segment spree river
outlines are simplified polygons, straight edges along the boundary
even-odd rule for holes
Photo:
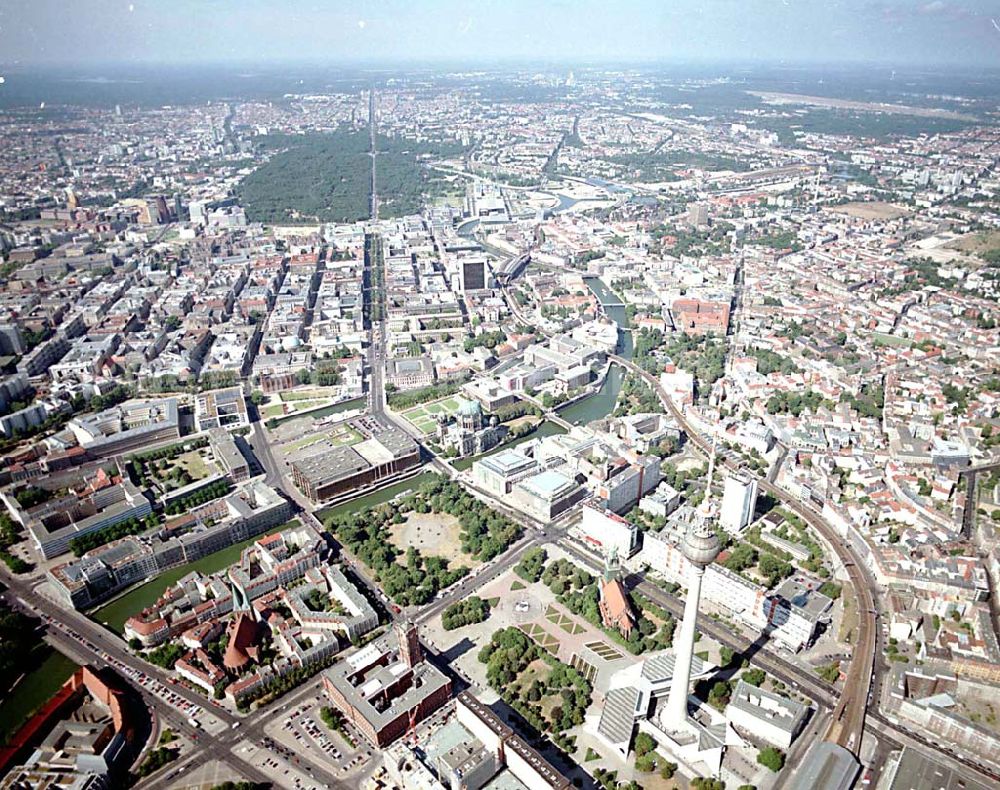
[[[619,365],[612,365],[600,389],[595,394],[574,403],[559,411],[560,416],[573,424],[580,425],[605,417],[613,411],[624,379],[624,371]],[[603,305],[607,316],[619,325],[619,338],[618,353],[626,359],[630,359],[633,351],[633,341],[625,308],[617,294],[613,293],[599,278],[586,278],[587,285]]]

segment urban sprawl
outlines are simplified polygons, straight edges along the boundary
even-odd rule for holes
[[[910,106],[758,91],[723,80],[672,80],[638,71],[391,78],[359,90],[156,106],[10,108],[0,111],[0,536],[3,660],[11,698],[1,702],[0,788],[241,786],[404,788],[731,788],[989,788],[1000,782],[1000,310],[1000,223],[997,108],[979,100],[919,95]],[[15,699],[43,674],[54,687],[33,705]]]

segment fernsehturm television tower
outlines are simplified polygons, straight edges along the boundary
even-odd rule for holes
[[[702,580],[706,567],[714,561],[720,552],[720,543],[715,530],[715,513],[711,503],[711,489],[715,460],[715,447],[714,441],[709,463],[708,482],[703,501],[694,520],[687,531],[681,549],[690,564],[684,614],[679,636],[675,641],[675,667],[664,717],[660,720],[674,731],[682,730],[687,720],[687,707],[697,614],[699,606]]]

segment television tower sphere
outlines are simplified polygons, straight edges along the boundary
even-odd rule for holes
[[[709,520],[705,519],[700,519],[687,530],[682,546],[682,551],[685,557],[694,565],[705,568],[715,560],[721,551],[720,541]]]

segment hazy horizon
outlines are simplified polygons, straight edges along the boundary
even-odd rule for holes
[[[669,5],[653,0],[634,0],[615,4],[580,0],[477,2],[466,0],[408,3],[398,0],[379,2],[267,2],[263,0],[182,0],[168,4],[139,0],[113,2],[37,0],[29,4],[0,2],[0,60],[9,68],[228,65],[232,66],[406,64],[574,64],[701,65],[712,64],[865,65],[984,68],[1000,67],[1000,11],[989,0],[848,0],[820,4],[798,0],[682,0]]]

